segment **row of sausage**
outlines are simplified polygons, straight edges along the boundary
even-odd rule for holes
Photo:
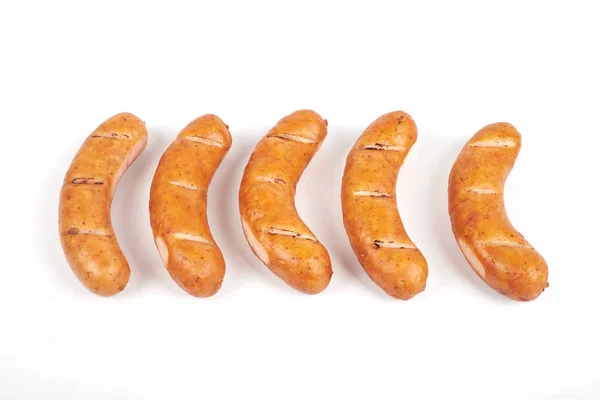
[[[299,110],[283,118],[259,141],[245,169],[239,192],[239,208],[244,234],[254,254],[276,275],[291,287],[309,294],[319,293],[327,287],[332,276],[331,260],[326,249],[299,216],[294,203],[296,186],[304,170],[327,136],[327,121],[312,110]],[[521,135],[509,123],[496,123],[484,127],[469,140],[460,153],[450,173],[448,193],[452,229],[461,250],[471,267],[490,287],[515,300],[534,300],[548,285],[548,268],[543,258],[510,223],[504,208],[504,183],[517,157],[521,144]],[[408,114],[398,111],[382,115],[365,129],[348,155],[342,182],[341,202],[345,229],[356,256],[370,278],[388,294],[399,299],[409,299],[425,289],[428,272],[426,259],[406,233],[397,208],[395,187],[400,167],[417,138],[416,124]],[[149,204],[151,225],[158,253],[173,280],[189,294],[199,297],[211,296],[220,289],[225,273],[224,258],[211,233],[207,220],[207,191],[215,172],[231,146],[232,138],[227,125],[215,115],[205,115],[193,121],[181,131],[162,156],[152,181]],[[114,295],[124,289],[130,277],[129,265],[115,237],[111,222],[110,208],[116,185],[127,168],[146,147],[147,132],[144,122],[132,114],[121,113],[107,120],[88,136],[67,171],[60,194],[59,231],[63,250],[75,275],[93,293],[104,296]]]

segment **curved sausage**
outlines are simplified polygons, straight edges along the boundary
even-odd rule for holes
[[[342,182],[342,206],[344,225],[352,247],[359,261],[371,279],[389,295],[395,298],[406,300],[411,298],[425,289],[428,272],[428,267],[425,259],[406,233],[398,211],[396,197],[396,184],[399,170],[407,154],[417,139],[417,128],[411,117],[404,112],[396,111],[381,116],[368,127],[359,138],[348,156]]]
[[[183,129],[161,157],[152,182],[149,205],[151,224],[156,245],[162,260],[173,280],[189,294],[199,297],[207,297],[213,295],[220,289],[225,273],[225,260],[210,231],[207,219],[207,190],[218,167],[230,148],[232,140],[228,127],[216,115],[204,115],[193,121]]]
[[[505,181],[515,162],[521,146],[521,134],[509,123],[496,123],[484,127],[471,138],[462,150],[454,164],[449,177],[449,210],[453,232],[461,250],[474,271],[492,288],[514,300],[528,301],[537,298],[548,285],[548,268],[544,259],[511,224],[505,211],[503,194]]]
[[[326,137],[327,123],[316,112],[309,110],[300,110],[289,115],[278,122],[257,145],[245,169],[240,188],[239,203],[242,225],[247,240],[254,253],[269,269],[290,286],[305,293],[312,294],[319,293],[327,287],[332,275],[331,260],[325,248],[300,218],[294,204],[295,190],[302,173]]]
[[[130,271],[128,263],[117,242],[111,222],[110,209],[114,192],[120,178],[125,171],[143,150],[147,142],[147,132],[143,121],[130,113],[122,113],[114,116],[104,122],[88,137],[79,150],[67,171],[60,194],[59,211],[59,229],[62,246],[69,264],[78,279],[93,293],[103,296],[110,296],[118,293],[124,289],[129,279]]]

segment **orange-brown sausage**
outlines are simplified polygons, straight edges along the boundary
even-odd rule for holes
[[[425,289],[428,270],[426,260],[408,236],[404,228],[398,211],[396,197],[396,184],[399,170],[407,154],[417,139],[417,128],[411,117],[404,112],[396,111],[381,116],[368,127],[359,138],[348,156],[342,182],[342,205],[344,225],[352,247],[359,261],[371,279],[389,295],[396,298],[406,300],[411,298]]]
[[[132,114],[122,113],[112,117],[104,122],[88,137],[79,150],[66,174],[61,191],[59,206],[59,229],[62,246],[68,262],[78,279],[93,293],[103,296],[111,296],[123,290],[128,282],[130,274],[129,265],[118,244],[111,222],[110,211],[113,194],[120,178],[127,168],[145,148],[147,141],[147,133],[144,122]]]
[[[155,242],[163,262],[172,278],[180,287],[193,296],[206,297],[213,295],[220,289],[225,273],[225,260],[210,231],[207,219],[207,190],[218,167],[230,148],[232,140],[228,127],[216,115],[205,115],[193,121],[180,132],[175,140],[167,149],[161,158],[153,179],[150,195],[150,216]]]
[[[461,250],[474,271],[492,288],[512,299],[526,301],[536,299],[548,285],[548,268],[544,259],[511,224],[506,214],[503,195],[505,181],[515,162],[521,146],[521,134],[509,123],[496,123],[484,127],[469,140],[459,155],[451,171],[449,181],[449,211],[454,234]]]
[[[331,260],[325,248],[299,217],[294,202],[296,185],[306,167],[326,137],[328,123],[312,110],[301,110],[288,115],[277,123],[257,145],[245,169],[239,193],[239,206],[244,233],[254,253],[269,269],[290,286],[305,293],[312,294],[319,293],[327,287],[332,275]]]

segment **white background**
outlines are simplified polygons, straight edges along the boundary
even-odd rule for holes
[[[2,1],[0,5],[0,86],[2,261],[0,268],[0,399],[174,399],[195,398],[326,399],[337,398],[600,399],[599,257],[598,168],[600,89],[600,4],[596,1],[399,2],[253,1]],[[256,142],[281,117],[300,108],[313,108],[330,121],[328,137],[298,186],[297,206],[302,217],[331,252],[335,274],[328,290],[309,297],[286,287],[254,257],[244,239],[237,209],[237,193],[243,168]],[[506,204],[513,223],[545,257],[550,267],[550,288],[531,304],[509,301],[488,288],[467,265],[452,236],[447,211],[447,179],[451,165],[465,141],[480,128],[495,121],[511,121],[523,134],[523,148],[506,188]],[[401,171],[397,196],[406,228],[429,262],[430,274],[426,291],[408,302],[393,300],[370,282],[353,255],[342,225],[339,195],[345,156],[362,130],[380,114],[400,108],[417,121],[420,136]],[[218,114],[231,128],[234,145],[218,172],[209,193],[209,220],[227,261],[227,274],[221,291],[210,300],[189,297],[170,280],[153,244],[147,207],[150,182],[159,157],[181,128],[193,119],[208,112]],[[145,119],[150,134],[147,149],[124,176],[113,202],[113,223],[132,268],[131,281],[124,292],[113,298],[99,298],[86,291],[75,278],[62,255],[57,229],[58,196],[63,176],[82,141],[101,121],[124,110]]]

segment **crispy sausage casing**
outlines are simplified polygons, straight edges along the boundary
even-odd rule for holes
[[[496,123],[484,127],[469,140],[459,155],[451,171],[449,181],[449,210],[453,231],[460,248],[472,268],[490,287],[515,300],[529,301],[537,298],[548,285],[548,269],[544,259],[511,224],[507,216],[504,205],[504,184],[517,158],[521,144],[521,134],[509,123]]]
[[[425,289],[428,272],[428,267],[425,259],[406,233],[398,211],[396,197],[396,184],[399,170],[407,154],[417,139],[417,128],[411,117],[406,113],[398,111],[383,115],[371,124],[359,138],[348,156],[342,182],[342,205],[344,225],[352,247],[359,261],[371,279],[392,297],[408,300]]]
[[[156,245],[164,264],[172,278],[180,287],[193,296],[204,297],[213,295],[220,289],[225,273],[225,260],[210,231],[207,219],[207,190],[218,167],[232,145],[231,133],[221,119],[214,115],[205,115],[193,121],[181,131],[175,140],[167,149],[161,158],[153,179],[150,196],[150,218]]]
[[[128,282],[130,274],[129,265],[118,244],[111,222],[110,209],[115,188],[120,178],[127,168],[143,150],[147,142],[147,132],[143,121],[130,113],[122,113],[112,117],[104,122],[88,137],[79,150],[66,174],[60,195],[59,210],[59,229],[62,246],[68,262],[78,279],[93,293],[103,296],[111,296],[123,290]]]
[[[325,248],[300,218],[295,207],[294,201],[296,186],[304,170],[326,137],[326,121],[312,110],[300,110],[289,115],[278,122],[257,145],[245,169],[241,184],[239,196],[239,206],[244,233],[254,253],[269,269],[290,286],[305,293],[312,294],[319,293],[327,287],[332,275],[331,260]]]

